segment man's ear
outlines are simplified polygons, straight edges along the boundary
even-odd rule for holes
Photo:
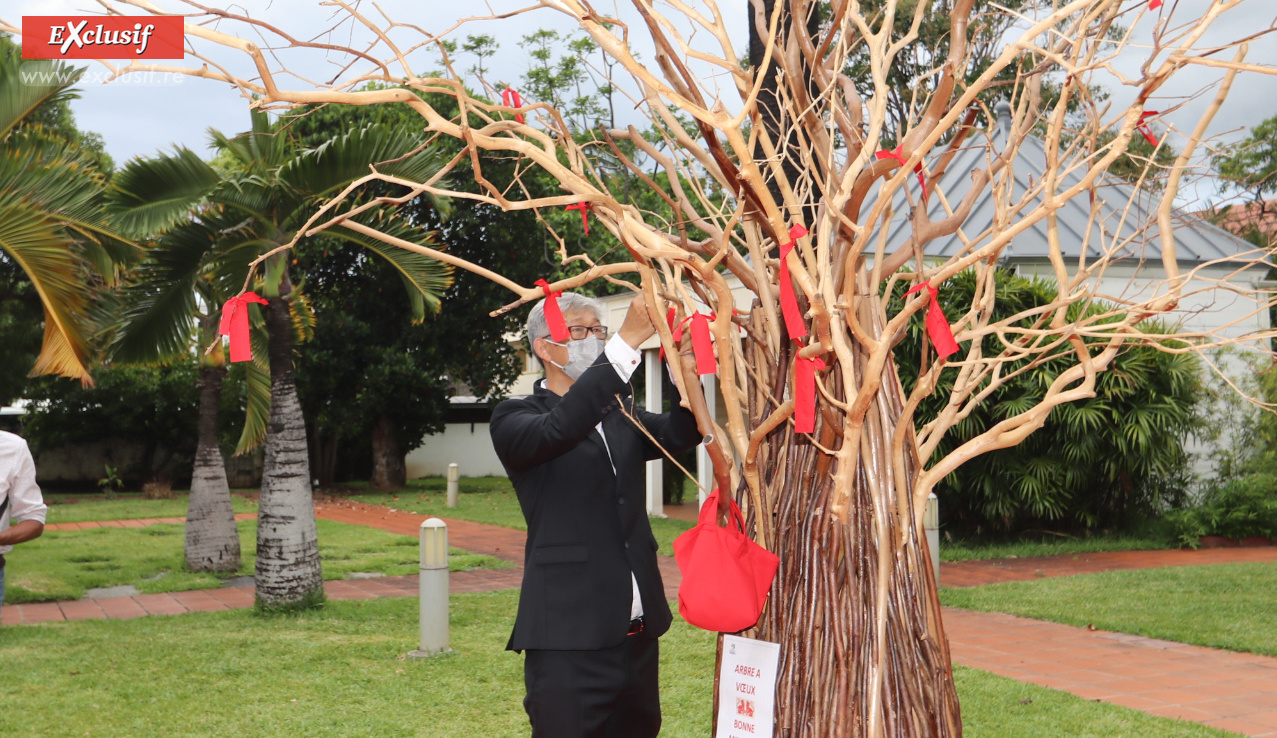
[[[534,340],[532,345],[534,353],[543,364],[549,360],[547,355],[549,350],[547,346],[544,338],[539,338]]]

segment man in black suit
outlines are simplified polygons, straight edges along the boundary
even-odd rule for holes
[[[541,300],[528,319],[528,341],[547,371],[530,397],[504,401],[494,409],[490,425],[494,446],[516,490],[528,528],[524,575],[516,621],[507,649],[525,652],[525,700],[534,738],[619,737],[649,738],[659,733],[661,721],[658,682],[658,637],[668,629],[672,620],[656,558],[657,545],[646,516],[644,462],[663,455],[634,420],[670,453],[679,453],[701,441],[692,413],[674,403],[672,412],[657,415],[633,407],[629,379],[641,359],[638,346],[655,332],[640,296],[632,302],[619,332],[604,344],[607,333],[599,303],[589,298],[566,292],[558,299],[571,334],[567,343],[552,342]]]

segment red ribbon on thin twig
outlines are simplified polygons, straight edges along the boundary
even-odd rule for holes
[[[1151,10],[1155,10],[1159,8],[1162,4],[1164,0],[1150,0],[1147,7]]]
[[[907,164],[907,160],[903,155],[902,146],[898,146],[893,150],[881,150],[876,153],[876,158],[880,160],[885,159],[896,159],[903,168]],[[926,181],[921,162],[914,166],[914,172],[917,173],[919,182],[921,187],[921,198],[925,204],[928,199],[926,187]]]
[[[523,102],[519,93],[513,88],[507,87],[502,92],[502,97],[503,103],[506,107],[517,108],[523,107]],[[515,121],[522,124],[526,121],[523,114],[515,112]]]
[[[807,336],[807,331],[799,310],[787,263],[787,257],[794,247],[798,238],[808,235],[808,231],[800,223],[791,227],[789,233],[790,241],[780,245],[779,282],[781,295],[780,299],[784,321],[791,339],[797,339]]]
[[[588,202],[581,202],[575,204],[566,206],[564,210],[580,210],[584,233],[588,237],[589,233],[588,214],[592,209],[592,205]]]
[[[671,329],[673,342],[677,344],[682,339],[684,327],[690,323],[689,331],[692,339],[693,351],[696,361],[698,375],[717,374],[717,363],[713,351],[713,344],[708,322],[716,318],[712,312],[708,317],[701,313],[694,313],[675,325],[676,312],[674,308],[670,308],[667,314],[667,323]],[[664,346],[660,352],[660,358],[664,359]]]
[[[1141,115],[1137,129],[1149,143],[1155,147],[1159,145],[1159,140],[1153,134],[1152,130],[1146,121],[1148,118],[1159,115],[1159,111],[1144,111]]]
[[[798,356],[795,361],[794,411],[795,431],[799,433],[813,433],[815,424],[815,370],[822,370],[826,368],[824,361],[818,357],[808,359]]]
[[[908,290],[906,296],[926,287],[930,294],[930,301],[925,321],[928,333],[940,359],[944,359],[956,352],[959,348],[946,317],[938,302],[938,289],[932,286],[926,281]]]
[[[231,298],[224,303],[219,329],[219,336],[229,336],[230,362],[248,361],[252,359],[251,344],[249,333],[249,323],[248,304],[254,303],[266,305],[267,301],[252,292],[247,292]]]
[[[544,311],[551,334],[551,338],[556,342],[563,343],[569,341],[570,333],[557,300],[562,295],[561,291],[551,291],[549,285],[545,279],[539,279],[534,284],[541,287],[546,297]]]

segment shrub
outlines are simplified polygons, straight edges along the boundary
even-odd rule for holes
[[[1167,516],[1180,543],[1196,548],[1200,536],[1221,536],[1234,539],[1253,537],[1277,538],[1277,475],[1261,472],[1233,479],[1208,489],[1198,505],[1173,512]]]
[[[988,452],[969,461],[938,484],[943,525],[956,535],[975,536],[1029,529],[1127,529],[1161,510],[1182,504],[1191,476],[1183,441],[1198,426],[1197,409],[1202,396],[1198,358],[1189,353],[1173,354],[1148,345],[1130,345],[1096,379],[1094,398],[1054,407],[1043,426],[1015,447]],[[1066,345],[1055,356],[1031,365],[1012,362],[1000,368],[1006,381],[943,437],[934,454],[940,458],[997,423],[1039,403],[1053,380],[1077,361]],[[996,274],[994,317],[1005,319],[1055,300],[1056,284],[1003,271]],[[920,310],[897,349],[902,382],[908,390],[916,381],[924,329]],[[971,305],[977,285],[974,273],[959,273],[941,289],[941,300],[951,320],[960,305]],[[942,371],[937,392],[919,407],[919,427],[940,413],[960,370],[953,366]],[[1070,308],[1070,320],[1083,311],[1102,312],[1111,308],[1095,302]],[[984,356],[1001,353],[999,336],[985,337]],[[1157,324],[1144,323],[1144,330],[1158,332]]]

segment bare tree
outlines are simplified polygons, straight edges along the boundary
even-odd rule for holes
[[[1132,342],[1181,352],[1242,343],[1262,350],[1269,296],[1253,293],[1243,274],[1268,256],[1256,251],[1182,272],[1177,254],[1177,193],[1214,117],[1239,74],[1277,71],[1245,60],[1249,38],[1205,44],[1206,30],[1243,0],[1207,0],[1199,18],[1177,17],[1179,3],[1150,0],[1060,0],[1004,22],[1001,44],[972,34],[973,0],[929,2],[833,0],[823,16],[810,0],[754,0],[747,9],[757,48],[748,68],[717,4],[635,0],[624,18],[609,18],[582,0],[534,0],[501,18],[546,10],[574,19],[627,78],[609,82],[647,115],[651,128],[604,128],[586,143],[574,137],[561,112],[537,100],[472,98],[453,69],[443,78],[420,78],[411,60],[466,24],[430,32],[335,0],[344,39],[357,30],[365,39],[348,47],[304,40],[239,12],[189,4],[164,11],[145,0],[120,0],[109,7],[190,13],[185,31],[199,69],[135,63],[118,69],[179,71],[234,84],[258,107],[281,108],[313,103],[410,104],[431,133],[462,140],[468,149],[426,182],[405,181],[373,171],[336,199],[375,179],[404,186],[397,203],[422,193],[478,199],[506,209],[551,209],[586,203],[593,228],[607,228],[627,251],[629,260],[599,263],[568,251],[559,233],[560,257],[589,267],[553,290],[630,275],[659,325],[668,302],[680,313],[710,312],[725,422],[711,415],[690,362],[675,379],[705,433],[717,487],[733,491],[746,510],[753,536],[783,560],[765,614],[748,634],[782,644],[776,733],[788,736],[953,736],[962,731],[949,654],[921,523],[924,502],[939,480],[976,454],[1014,445],[1043,424],[1053,407],[1092,396],[1096,377]],[[1168,168],[1151,159],[1143,179],[1160,178],[1161,188],[1112,187],[1104,172],[1151,123],[1150,103],[1187,67],[1205,65],[1223,73],[1196,128],[1167,133],[1180,152]],[[1045,268],[1061,286],[1055,302],[994,321],[995,269],[1015,241],[1035,229],[1046,235]],[[1037,404],[1016,411],[941,457],[934,453],[945,434],[1010,376],[1059,357],[1073,358]],[[329,204],[296,233],[294,242],[335,224],[479,273],[508,287],[517,299],[493,312],[511,311],[543,294],[434,249],[387,235]],[[950,37],[906,107],[887,81],[925,19],[947,12]],[[1216,293],[1251,302],[1232,325],[1178,333],[1179,343],[1140,327],[1147,319],[1209,300]],[[517,187],[500,189],[483,177],[479,150],[505,154],[558,179],[563,195],[532,198]],[[601,155],[619,158],[668,205],[665,214],[645,212],[615,196],[593,162]],[[915,386],[901,386],[892,349],[921,310],[938,352],[925,352]],[[1090,97],[1091,84],[1131,53],[1144,62],[1118,82],[1137,92],[1130,108],[1113,111]],[[971,304],[944,317],[933,297],[948,277],[972,269],[979,285]],[[331,81],[311,81],[303,68],[286,66],[288,54],[322,51],[338,71]],[[1014,168],[1029,141],[1039,141],[1047,166],[1027,182]],[[1072,236],[1060,227],[1061,210],[1079,204],[1098,235]],[[461,165],[472,166],[481,194],[450,191],[439,182]],[[937,416],[921,423],[915,409],[942,384],[948,399]],[[248,55],[258,76],[236,78],[223,58],[227,49]],[[1002,125],[981,100],[997,80],[1008,106]],[[1117,291],[1104,281],[1109,272],[1133,262],[1146,268]],[[654,63],[640,62],[630,44],[643,31],[654,47]],[[967,172],[948,172],[956,158],[974,149],[980,164]],[[752,310],[734,310],[733,285],[752,293]],[[457,106],[455,117],[426,101],[440,96]],[[969,218],[978,207],[993,208],[987,223]],[[976,53],[987,61],[978,75],[969,73]],[[673,352],[671,331],[661,328],[661,343]],[[916,288],[896,311],[905,283]],[[853,58],[864,77],[845,75]],[[623,140],[641,155],[621,154]]]

